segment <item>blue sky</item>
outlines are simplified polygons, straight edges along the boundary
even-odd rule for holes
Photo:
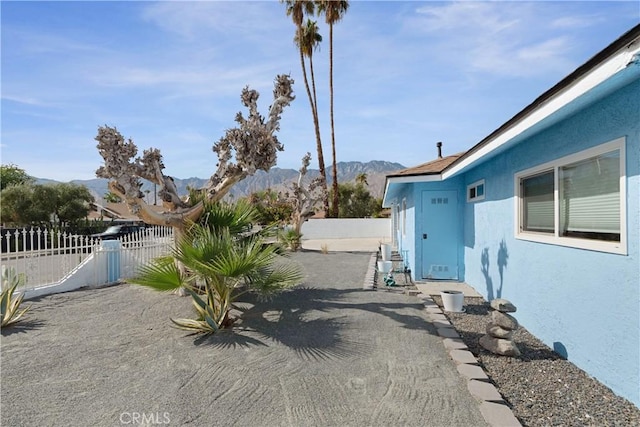
[[[63,181],[94,178],[101,161],[94,139],[99,125],[115,126],[140,148],[159,147],[164,157],[165,173],[179,178],[208,177],[215,171],[217,158],[210,148],[234,122],[235,113],[244,110],[238,98],[245,84],[260,91],[259,110],[265,115],[270,104],[273,78],[280,73],[292,74],[297,98],[284,113],[279,137],[286,150],[278,155],[278,168],[298,168],[305,152],[313,153],[312,167],[317,168],[313,123],[293,39],[294,27],[279,1],[237,2],[19,2],[1,1],[2,70],[1,81],[1,163],[18,165],[34,176]],[[640,6],[637,1],[453,2],[351,1],[348,13],[334,29],[334,78],[337,161],[385,160],[413,166],[435,158],[437,141],[444,142],[444,155],[469,149],[540,95],[640,21]],[[326,163],[331,164],[328,89],[328,27],[319,19],[324,42],[314,56],[321,127]]]

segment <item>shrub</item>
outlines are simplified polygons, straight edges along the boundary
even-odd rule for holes
[[[14,269],[3,266],[2,270],[0,302],[1,327],[9,326],[19,321],[22,317],[31,307],[27,307],[21,310],[19,308],[23,300],[24,295],[21,294],[16,297],[14,295],[16,288],[24,282],[24,277],[16,274]]]

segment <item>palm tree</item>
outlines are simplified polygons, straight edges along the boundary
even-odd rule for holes
[[[301,31],[296,34],[294,40],[301,50],[302,50],[303,56],[309,58],[309,64],[312,88],[313,106],[318,122],[317,96],[315,82],[315,77],[313,65],[313,52],[319,49],[320,43],[322,41],[322,37],[318,31],[317,21],[308,20],[302,28],[301,26]]]
[[[367,176],[367,174],[365,173],[360,173],[356,176],[355,180],[357,184],[364,186],[368,185]]]
[[[326,195],[323,203],[325,212],[329,213],[329,205],[326,174],[317,107],[314,83],[314,92],[312,95],[308,80],[305,61],[306,52],[312,53],[317,46],[318,40],[314,41],[316,36],[305,35],[305,29],[303,25],[305,15],[313,15],[315,11],[315,2],[311,0],[280,0],[285,3],[287,16],[291,16],[296,28],[294,40],[298,47],[303,77],[312,112],[314,125],[319,169],[320,175],[323,181],[322,186]],[[310,30],[308,21],[306,30]],[[310,47],[309,42],[314,42]],[[315,33],[317,33],[317,24],[316,29]]]
[[[191,295],[196,312],[196,319],[170,319],[176,327],[196,333],[210,334],[231,326],[236,320],[229,315],[238,297],[247,292],[257,292],[263,295],[269,295],[299,283],[302,277],[299,268],[278,255],[278,246],[265,244],[261,234],[246,234],[255,217],[256,211],[247,201],[235,204],[214,203],[208,205],[200,223],[191,225],[179,241],[171,256],[158,259],[153,263],[142,268],[137,276],[131,282],[162,291],[168,291],[183,288]],[[178,264],[184,265],[186,269],[179,269]]]
[[[333,181],[332,185],[333,191],[332,212],[332,216],[337,217],[339,210],[339,196],[337,176],[337,170],[335,140],[334,115],[333,67],[333,28],[334,24],[340,21],[348,10],[349,4],[347,0],[319,0],[317,4],[320,14],[324,13],[326,22],[329,26],[329,64],[330,108],[331,135],[332,155],[332,177]]]

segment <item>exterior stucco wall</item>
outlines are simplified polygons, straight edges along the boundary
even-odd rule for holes
[[[431,190],[444,191],[448,190],[457,192],[458,199],[457,208],[458,213],[461,214],[464,206],[465,194],[463,189],[461,189],[462,178],[455,178],[441,182],[433,182],[417,183],[407,189],[402,196],[406,198],[408,210],[407,215],[407,224],[406,235],[402,236],[402,248],[408,252],[409,263],[414,280],[419,280],[423,277],[422,264],[423,255],[421,241],[422,241],[423,225],[430,219],[425,217],[422,212],[422,192]],[[461,225],[458,235],[452,237],[460,248],[458,252],[459,280],[464,280],[464,251],[462,246],[463,228]],[[402,204],[402,197],[398,201]]]
[[[404,251],[403,255],[407,257],[405,261],[409,266],[412,272],[412,277],[414,277],[415,271],[415,232],[416,210],[413,187],[412,185],[406,185],[398,192],[398,196],[392,202],[392,214],[397,216],[396,220],[397,228],[391,231],[396,235],[397,249],[401,253]],[[403,201],[406,201],[406,216],[402,211]],[[402,220],[406,220],[406,224],[403,228]],[[396,210],[396,206],[400,206],[400,210]]]
[[[413,274],[415,270],[415,263],[411,261],[411,255],[410,255],[415,247],[415,236],[412,230],[415,230],[416,212],[415,198],[413,192],[408,192],[399,200],[400,206],[400,217],[398,235],[398,249],[402,255],[408,257],[408,264],[411,269]],[[403,202],[406,202],[406,214],[402,213]],[[402,225],[405,220],[406,224]]]
[[[636,81],[566,120],[532,137],[515,147],[466,173],[463,186],[485,178],[485,200],[475,203],[464,203],[464,263],[466,268],[465,281],[489,299],[501,296],[510,300],[519,308],[515,315],[522,325],[548,345],[619,394],[640,406],[640,204],[640,81]],[[627,256],[518,240],[514,235],[514,173],[615,139],[626,136],[627,213]]]

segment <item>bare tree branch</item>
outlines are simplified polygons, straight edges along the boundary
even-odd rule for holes
[[[299,171],[298,181],[291,184],[290,190],[281,195],[293,207],[292,222],[293,227],[297,233],[300,233],[302,225],[307,219],[314,215],[315,207],[324,200],[326,194],[322,182],[322,177],[319,176],[311,181],[305,186],[304,179],[307,173],[311,158],[310,152],[306,154],[302,159],[302,165]]]
[[[115,127],[104,126],[99,128],[96,138],[98,150],[105,163],[96,172],[96,176],[110,179],[109,190],[125,200],[131,212],[149,224],[170,225],[179,229],[183,228],[186,220],[195,220],[202,212],[203,202],[190,206],[180,198],[172,177],[163,174],[165,168],[160,150],[153,148],[144,150],[142,157],[136,157],[139,149],[131,139],[126,140]],[[235,118],[238,126],[227,130],[222,138],[212,147],[218,157],[217,169],[209,179],[204,189],[207,199],[213,201],[220,200],[236,183],[260,170],[267,171],[276,164],[278,151],[283,151],[284,147],[276,137],[282,112],[295,98],[292,87],[294,81],[287,75],[278,75],[275,80],[273,93],[274,97],[267,119],[261,116],[257,107],[259,93],[246,87],[242,91],[241,98],[242,104],[249,110],[246,119],[240,111]],[[163,214],[151,209],[144,200],[144,195],[140,190],[142,183],[142,178],[158,185],[160,189],[158,193],[166,210]]]

